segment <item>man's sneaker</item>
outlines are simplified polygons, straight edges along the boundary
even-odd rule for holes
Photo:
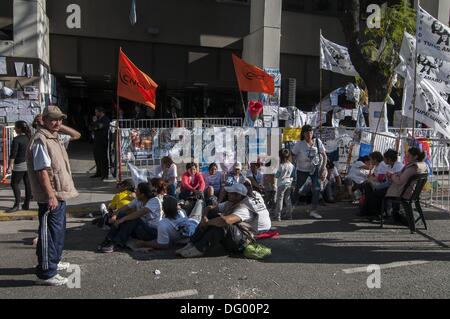
[[[98,244],[97,251],[101,252],[99,251],[102,251],[102,248],[108,246],[112,245],[113,243],[112,241],[107,238],[99,245]]]
[[[316,212],[318,211],[312,210],[310,213],[310,217],[316,219],[321,220],[319,219],[323,219],[323,217]]]
[[[114,243],[110,243],[112,244],[101,247],[100,252],[107,254],[108,253],[113,253],[115,250],[115,245]]]
[[[191,249],[193,247],[194,247],[192,243],[189,243],[183,247],[182,248],[175,251],[175,252],[177,255],[181,255],[181,254],[184,250]]]
[[[70,267],[71,266],[70,263],[66,262],[59,262],[57,268],[58,266],[57,270],[60,271],[68,270]]]
[[[189,249],[183,250],[180,254],[182,257],[187,258],[196,258],[204,256],[204,253],[200,251],[194,246]]]
[[[46,286],[62,286],[67,284],[68,283],[68,279],[57,274],[53,277],[45,280],[41,279],[38,279],[36,282],[37,285]]]

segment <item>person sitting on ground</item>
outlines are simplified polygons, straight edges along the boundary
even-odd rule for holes
[[[132,180],[124,180],[119,182],[116,187],[118,190],[117,194],[114,196],[110,204],[107,207],[103,202],[100,206],[100,211],[102,215],[100,218],[94,219],[92,223],[102,229],[106,223],[107,225],[109,220],[114,214],[114,213],[126,206],[128,206],[132,201],[136,199],[135,188],[133,184]]]
[[[258,163],[251,163],[250,165],[250,169],[247,173],[247,179],[249,179],[250,180],[252,184],[253,190],[257,191],[262,194],[264,193],[263,179],[263,175],[261,171],[261,165],[258,161]]]
[[[205,189],[205,182],[203,178],[203,175],[199,172],[197,163],[190,163],[186,165],[186,172],[183,174],[181,184],[181,190],[179,198],[183,200],[187,200],[196,197],[203,197],[203,193]]]
[[[232,170],[226,174],[224,176],[222,183],[221,191],[219,197],[219,203],[221,203],[225,201],[227,193],[225,190],[225,187],[230,187],[236,184],[237,183],[243,184],[244,183],[246,179],[244,175],[242,173],[242,164],[238,162],[234,165]]]
[[[224,188],[228,195],[228,201],[215,206],[210,206],[205,209],[202,220],[189,244],[175,252],[185,258],[192,258],[201,257],[217,245],[220,244],[230,253],[242,253],[249,242],[254,232],[258,227],[256,218],[243,203],[247,196],[247,189],[242,183],[237,183],[232,186]]]
[[[257,225],[258,225],[256,230],[258,234],[263,233],[269,231],[272,227],[271,219],[270,218],[270,214],[267,208],[263,198],[260,192],[254,190],[251,182],[248,178],[244,185],[247,189],[247,196],[242,203],[247,207],[249,211],[255,215],[258,221]]]
[[[399,173],[387,173],[387,177],[391,184],[389,188],[384,188],[378,189],[371,193],[371,196],[367,198],[367,202],[365,214],[370,217],[379,215],[383,200],[391,198],[398,198],[402,193],[406,185],[412,176],[419,174],[423,174],[428,173],[428,168],[424,161],[427,155],[418,148],[413,147],[408,150],[405,157],[407,164]],[[395,220],[399,220],[400,218],[399,212],[400,208],[399,205],[394,205],[392,214]],[[409,198],[413,192],[413,186],[412,184],[405,194],[405,198]]]
[[[186,212],[179,207],[177,199],[170,196],[166,196],[163,201],[164,218],[158,223],[157,239],[150,241],[146,241],[140,240],[136,243],[138,248],[148,248],[158,250],[163,250],[170,249],[171,246],[183,239],[191,237],[185,234],[185,227],[193,227],[190,233],[193,233],[201,220],[202,216],[202,205],[199,210],[194,209],[188,220]]]
[[[336,203],[336,196],[338,188],[341,187],[342,183],[341,178],[336,166],[335,166],[333,162],[329,161],[328,160],[327,167],[328,172],[327,176],[327,180],[325,182],[325,188],[323,192],[323,196],[325,201],[328,203]]]
[[[156,175],[160,178],[164,179],[168,184],[168,195],[175,197],[176,197],[177,183],[177,178],[178,176],[177,171],[177,167],[173,161],[170,157],[166,156],[161,159],[161,164]]]
[[[215,163],[211,163],[208,169],[208,173],[204,174],[204,178],[206,186],[205,195],[205,199],[207,207],[208,206],[216,204],[220,195],[222,178],[222,173],[218,171],[218,165]]]
[[[370,171],[371,160],[369,156],[365,156],[358,159],[355,163],[351,165],[347,178],[345,179],[345,183],[348,192],[355,202],[359,199],[355,197],[354,192],[357,191],[362,192],[362,185],[367,181]]]
[[[167,193],[167,183],[160,178],[156,190],[158,195],[152,198],[153,194],[149,184],[145,183],[139,184],[136,190],[136,198],[133,202],[119,210],[112,216],[109,222],[113,226],[103,242],[97,249],[103,253],[111,253],[118,249],[125,248],[129,239],[133,236],[134,238],[147,241],[151,241],[157,238],[157,231],[158,225],[162,218],[163,213],[162,208],[162,202],[164,197]]]
[[[276,221],[281,221],[282,217],[283,206],[286,206],[286,211],[285,216],[287,220],[292,220],[292,209],[293,211],[291,196],[292,190],[292,186],[294,182],[296,176],[296,172],[295,167],[290,160],[291,156],[291,152],[287,149],[283,149],[279,151],[280,161],[280,165],[278,170],[276,174],[276,178],[278,179],[277,186],[277,190],[276,207],[274,219]]]

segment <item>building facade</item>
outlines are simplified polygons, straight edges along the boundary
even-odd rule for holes
[[[346,44],[339,19],[343,11],[343,0],[136,0],[136,24],[131,13],[131,0],[2,0],[0,6],[0,57],[6,57],[7,74],[0,74],[0,81],[9,86],[17,86],[15,82],[19,82],[21,86],[38,86],[42,95],[40,103],[56,100],[71,112],[84,108],[92,108],[96,105],[113,106],[115,99],[115,93],[118,53],[120,47],[138,67],[151,76],[160,86],[158,93],[158,105],[155,117],[165,117],[174,97],[182,103],[178,115],[186,117],[239,115],[240,99],[231,58],[232,53],[243,55],[246,60],[262,67],[279,68],[282,75],[281,105],[286,106],[288,94],[288,78],[296,78],[296,106],[306,110],[311,109],[319,98],[319,35],[320,29],[327,38],[337,43]],[[422,5],[434,15],[447,20],[450,7],[450,0],[423,0]],[[323,87],[325,93],[353,79],[324,71]],[[17,76],[16,62],[33,65],[33,74]],[[132,103],[121,101],[123,105],[131,107]]]

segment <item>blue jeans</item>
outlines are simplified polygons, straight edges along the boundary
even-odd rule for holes
[[[125,247],[130,237],[132,237],[140,240],[149,241],[155,240],[157,237],[157,229],[149,226],[143,220],[139,218],[139,219],[128,221],[122,224],[117,228],[113,226],[106,237],[121,247]]]
[[[177,187],[176,184],[172,184],[168,186],[168,193],[167,193],[169,196],[176,197],[176,191]]]
[[[38,259],[37,274],[38,278],[45,280],[54,277],[57,273],[58,264],[61,260],[64,246],[66,226],[66,204],[64,201],[60,201],[58,207],[54,210],[50,212],[48,208],[48,204],[39,204],[39,236],[36,251]]]
[[[305,184],[309,176],[312,180],[312,185],[311,189],[312,195],[312,209],[317,209],[319,203],[320,197],[320,187],[319,174],[319,170],[318,167],[312,175],[308,172],[297,171],[297,183],[295,189],[293,198],[294,204],[297,204],[299,197],[299,191],[301,187]]]

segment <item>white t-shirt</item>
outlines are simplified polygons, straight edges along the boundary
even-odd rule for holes
[[[162,218],[162,197],[158,196],[151,199],[144,205],[140,201],[136,199],[127,206],[131,209],[141,210],[145,207],[149,212],[140,218],[150,227],[157,228],[159,223]]]
[[[266,206],[263,198],[260,193],[253,191],[253,197],[247,197],[242,203],[248,208],[250,212],[256,214],[257,219],[258,223],[257,231],[262,232],[270,230],[272,226],[271,223],[270,214]]]
[[[292,151],[296,158],[297,170],[303,172],[311,172],[313,165],[313,161],[315,165],[320,165],[320,153],[326,152],[324,145],[320,139],[314,139],[312,146],[308,145],[305,141],[300,141],[296,143]]]
[[[160,178],[164,178],[165,180],[169,180],[173,178],[175,178],[175,183],[178,176],[177,172],[177,168],[175,164],[172,164],[167,171],[167,172],[165,175],[162,166],[159,166],[157,176]]]
[[[51,159],[42,142],[38,141],[36,141],[36,142],[33,146],[32,150],[33,156],[33,166],[35,171],[38,171],[51,167]],[[59,134],[59,139],[66,149],[67,149],[68,146],[71,139],[72,138],[68,135],[63,134]]]
[[[402,163],[397,161],[391,168],[391,166],[384,163],[384,174],[388,173],[388,172],[393,174],[401,172],[403,170],[404,166]]]
[[[157,243],[161,245],[168,245],[171,243],[176,242],[183,238],[182,234],[178,229],[179,225],[184,221],[185,221],[186,217],[185,213],[181,210],[179,210],[177,217],[173,219],[164,218],[159,222],[158,227]]]
[[[243,222],[247,223],[251,225],[253,230],[256,232],[258,228],[258,220],[257,216],[248,209],[247,206],[242,203],[238,204],[235,208],[233,208],[231,213],[229,213],[226,209],[230,204],[229,202],[225,202],[218,205],[219,212],[224,213],[228,214],[226,215],[232,214],[238,216],[241,220]]]
[[[353,181],[357,184],[359,185],[363,183],[367,180],[369,174],[369,170],[368,170],[361,168],[365,166],[364,162],[358,161],[351,166],[348,176]]]
[[[288,163],[281,163],[276,176],[278,177],[278,184],[277,182],[278,187],[287,185],[291,185],[294,179],[295,173],[295,166],[290,162],[286,162]]]

